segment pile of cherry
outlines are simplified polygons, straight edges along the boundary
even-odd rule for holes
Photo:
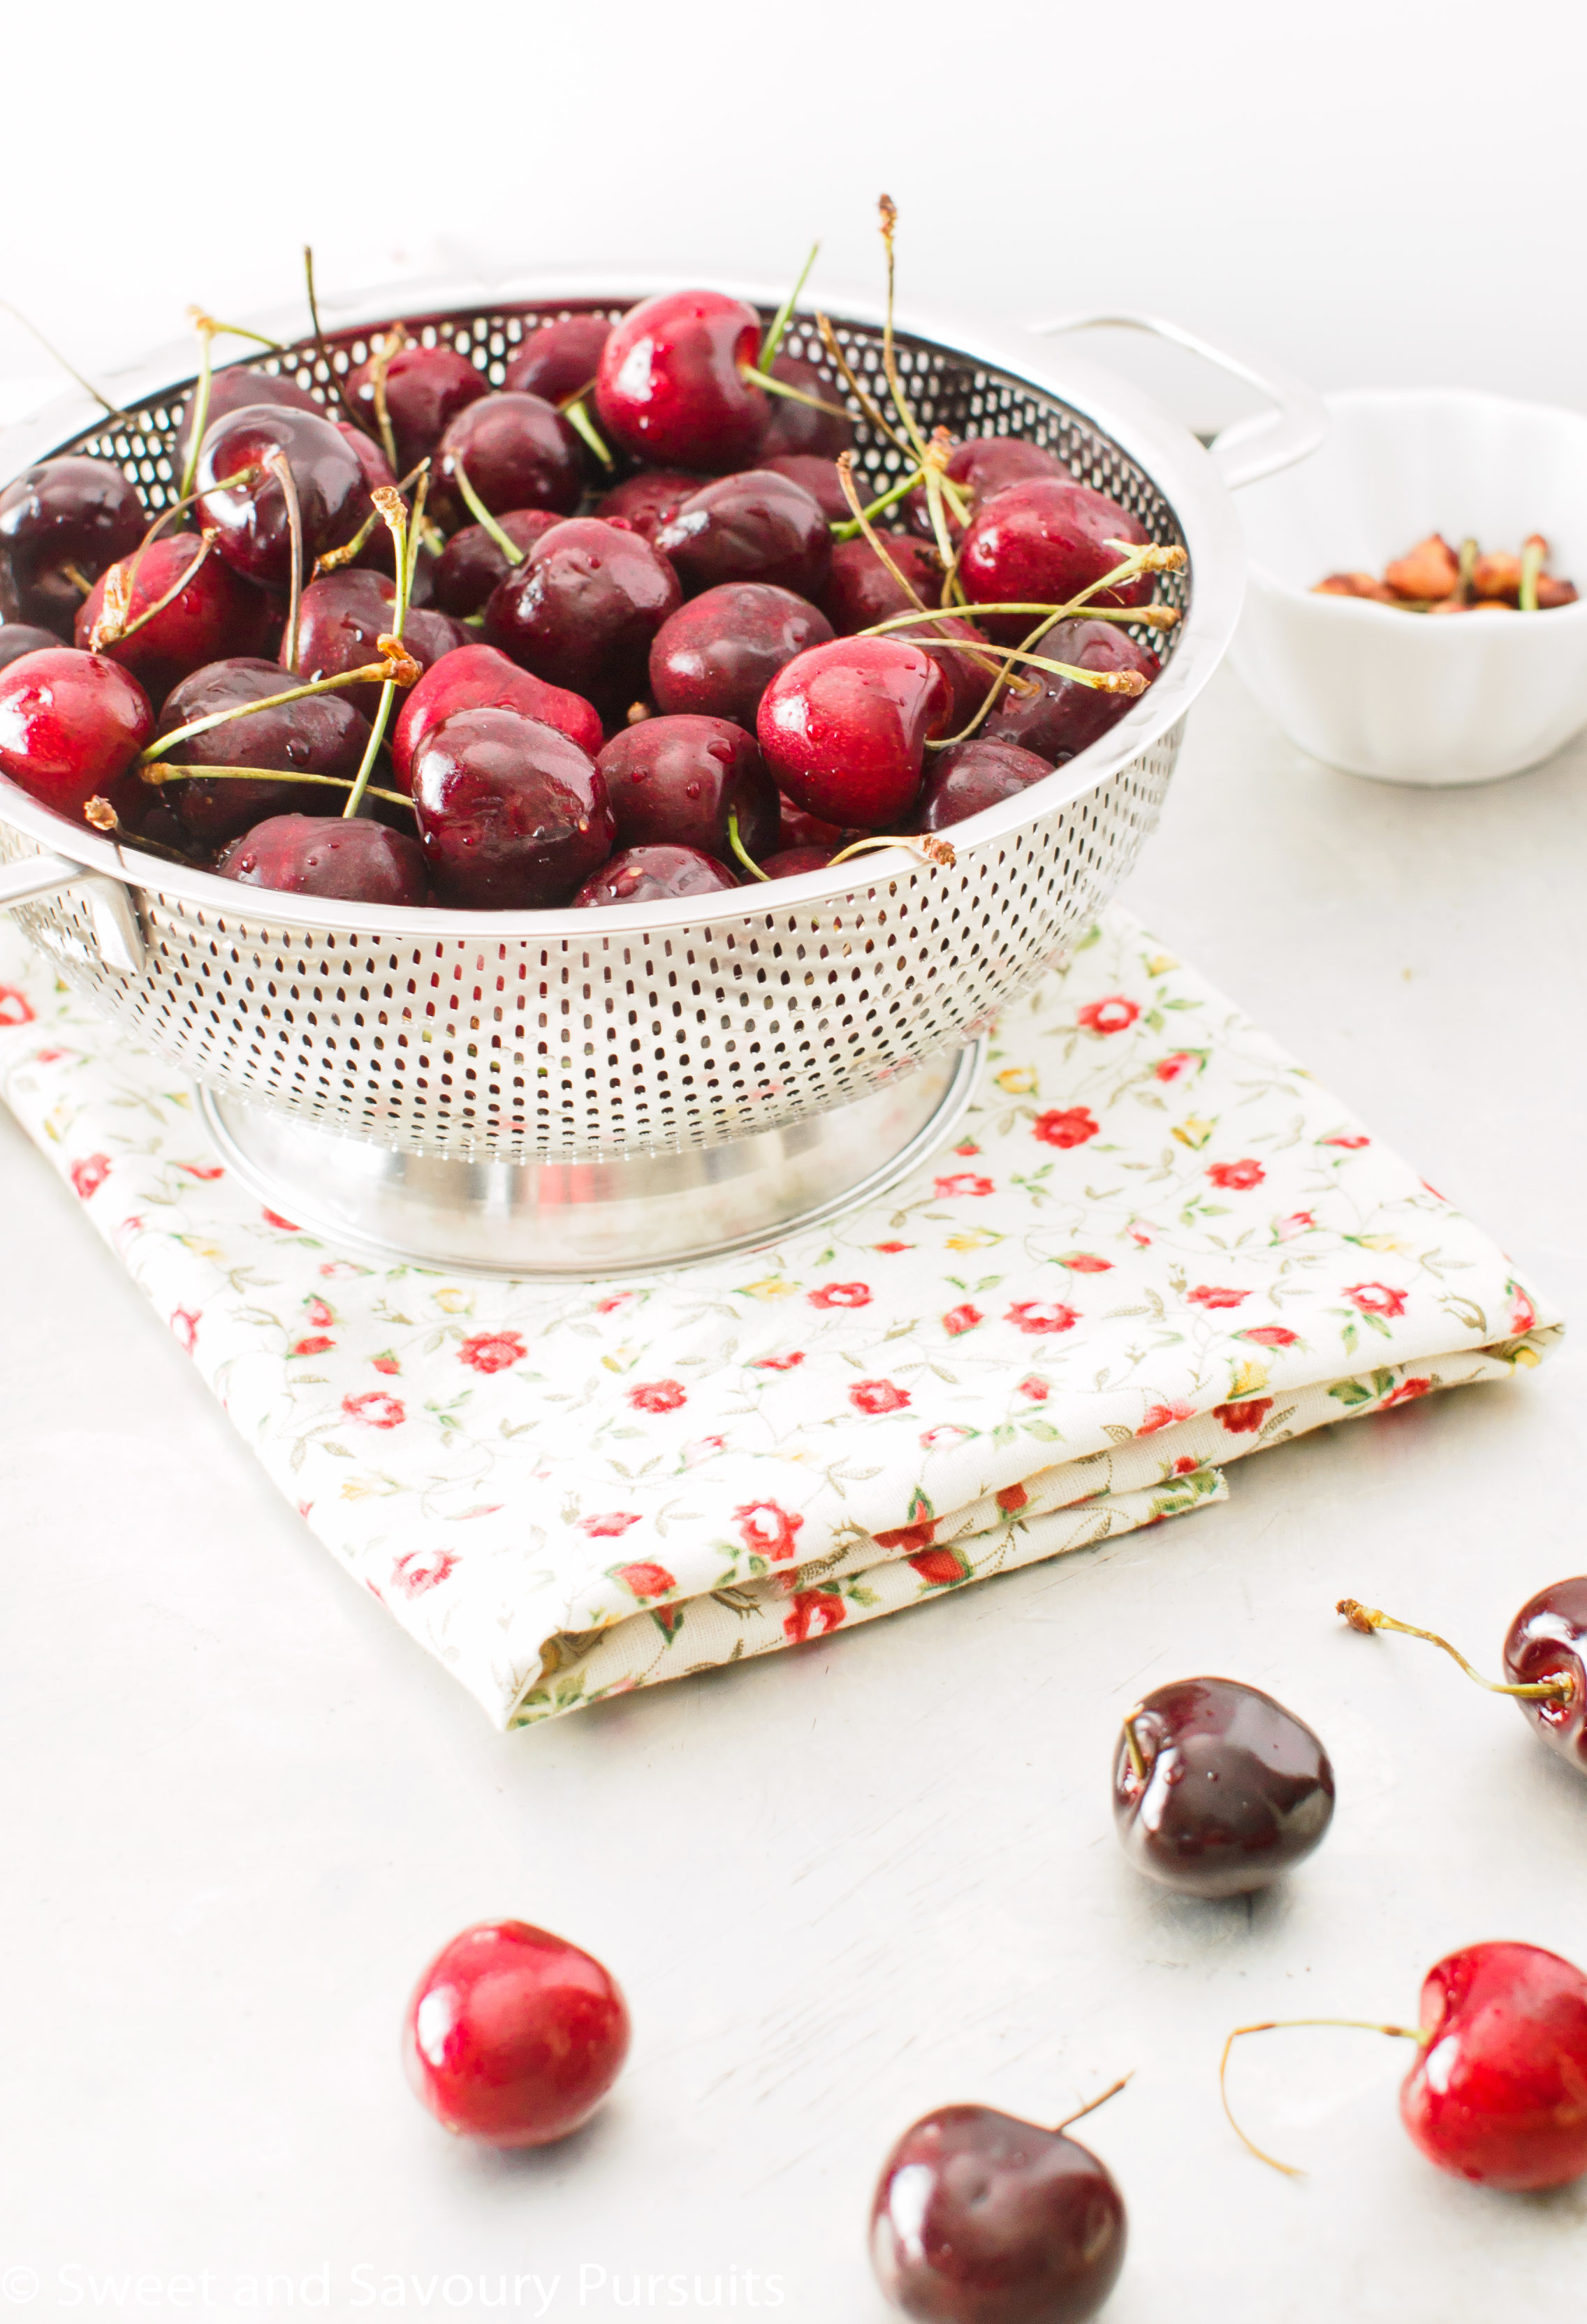
[[[839,382],[777,349],[789,309],[768,329],[741,300],[688,290],[647,300],[616,321],[574,315],[528,333],[498,389],[457,349],[388,332],[326,409],[283,372],[206,365],[176,437],[181,499],[152,524],[119,467],[83,456],[45,460],[0,493],[0,770],[41,802],[254,887],[389,905],[521,910],[687,897],[816,870],[880,835],[909,838],[940,862],[952,847],[927,835],[1029,788],[1102,735],[1158,671],[1130,629],[1170,627],[1174,609],[1150,604],[1155,575],[1184,557],[1150,544],[1135,517],[1024,440],[924,434],[905,395],[889,327],[886,410],[856,377],[827,327]],[[898,475],[865,509],[853,469],[854,410],[900,449]]]
[[[871,2207],[871,2254],[890,2300],[922,2324],[1083,2324],[1104,2304],[1123,2265],[1125,2204],[1106,2164],[1066,2131],[1125,2085],[1121,2082],[1051,2129],[973,2103],[946,2106],[915,2122],[886,2158]],[[1587,2172],[1587,1975],[1557,1955],[1524,1942],[1481,1941],[1445,1956],[1424,1978],[1417,2028],[1344,2019],[1271,2020],[1233,2030],[1224,2047],[1221,2082],[1235,2040],[1284,2024],[1351,2024],[1415,2043],[1416,2054],[1400,2090],[1401,2120],[1416,2146],[1437,2167],[1474,2182],[1517,2192],[1562,2186]],[[630,2021],[620,1988],[599,1961],[561,1939],[517,1921],[471,1927],[446,1946],[422,1976],[407,2014],[404,2055],[414,2090],[447,2129],[503,2147],[549,2144],[588,2118],[617,2079],[630,2043]],[[1204,1676],[1160,1686],[1125,1716],[1112,1768],[1113,1815],[1128,1857],[1144,1873],[1186,1895],[1218,1899],[1260,1889],[1304,1860],[1326,1835],[1336,1795],[1333,1768],[1318,1735],[1269,1695],[1240,1682]],[[1514,1696],[1546,1745],[1587,1776],[1587,1576],[1540,1591],[1518,1614],[1504,1642],[1505,1681],[1480,1683]],[[1337,1609],[1359,1630],[1410,1630],[1469,1665],[1443,1639],[1345,1599]]]

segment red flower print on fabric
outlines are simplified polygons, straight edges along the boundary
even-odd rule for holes
[[[959,1336],[973,1329],[984,1320],[982,1313],[970,1303],[964,1303],[946,1312],[941,1319],[944,1330],[951,1336]]]
[[[392,1352],[383,1352],[371,1359],[371,1366],[379,1373],[388,1376],[395,1376],[400,1373],[401,1366],[396,1357]]]
[[[1350,1151],[1359,1150],[1367,1147],[1370,1142],[1370,1138],[1363,1134],[1342,1133],[1322,1139],[1318,1143]]]
[[[638,1600],[661,1598],[678,1586],[674,1577],[665,1567],[653,1562],[641,1561],[609,1570],[610,1577],[623,1584]]]
[[[896,1240],[889,1240],[875,1244],[872,1247],[876,1252],[890,1255],[896,1255],[912,1249],[913,1245]]]
[[[458,1348],[458,1360],[483,1374],[489,1375],[507,1369],[523,1359],[528,1351],[519,1333],[511,1330],[475,1334],[466,1339]]]
[[[34,1020],[34,1012],[25,995],[15,988],[0,985],[0,1028],[17,1027]]]
[[[301,1231],[298,1225],[269,1208],[263,1208],[261,1214],[265,1223],[281,1231],[296,1234]]]
[[[196,1181],[208,1183],[221,1180],[225,1175],[224,1167],[219,1165],[207,1165],[189,1163],[179,1163],[178,1167]]]
[[[925,1518],[916,1523],[878,1532],[872,1537],[878,1545],[890,1549],[915,1552],[927,1549],[935,1538],[935,1519]],[[915,1563],[912,1555],[909,1562]]]
[[[1381,1408],[1385,1409],[1420,1398],[1432,1391],[1433,1383],[1429,1378],[1415,1377],[1407,1379],[1383,1398]]]
[[[1098,1136],[1100,1127],[1089,1110],[1083,1105],[1066,1109],[1050,1109],[1037,1115],[1032,1125],[1033,1134],[1038,1141],[1063,1150],[1072,1149]]]
[[[594,1313],[604,1315],[617,1312],[634,1298],[635,1294],[624,1292],[606,1296],[596,1301]]]
[[[1084,1005],[1077,1010],[1076,1022],[1084,1029],[1101,1036],[1112,1035],[1129,1029],[1141,1014],[1139,1004],[1124,995],[1113,995]]]
[[[1155,1076],[1160,1083],[1172,1084],[1183,1078],[1186,1072],[1197,1064],[1198,1060],[1193,1052],[1179,1051],[1172,1054],[1159,1060],[1153,1069]]]
[[[632,1526],[641,1522],[640,1517],[635,1513],[609,1512],[592,1515],[578,1520],[579,1528],[592,1538],[619,1538]]]
[[[1190,1289],[1186,1295],[1187,1304],[1197,1305],[1210,1310],[1223,1310],[1237,1308],[1250,1295],[1248,1291],[1204,1284]]]
[[[1112,1271],[1112,1263],[1095,1254],[1081,1251],[1066,1254],[1057,1262],[1071,1273],[1086,1275]]]
[[[673,1379],[634,1385],[626,1389],[627,1400],[633,1409],[648,1413],[663,1414],[678,1409],[687,1401],[683,1385]]]
[[[1342,1296],[1352,1303],[1361,1314],[1386,1319],[1397,1318],[1403,1314],[1406,1303],[1404,1293],[1378,1282],[1370,1282],[1345,1288]]]
[[[1018,1384],[1016,1393],[1033,1402],[1046,1402],[1050,1395],[1049,1384],[1040,1377],[1032,1375],[1026,1378]]]
[[[389,1430],[401,1425],[406,1419],[405,1407],[400,1400],[386,1392],[372,1390],[342,1397],[341,1410],[347,1418],[381,1430]]]
[[[1285,1242],[1315,1228],[1315,1215],[1308,1211],[1291,1213],[1276,1222],[1274,1229],[1275,1240]]]
[[[172,1313],[170,1321],[170,1328],[179,1342],[190,1356],[193,1352],[202,1312],[179,1309]]]
[[[333,1338],[321,1334],[308,1336],[297,1342],[290,1351],[290,1355],[294,1358],[312,1356],[326,1352],[333,1349],[336,1343]]]
[[[1023,1333],[1040,1334],[1063,1333],[1074,1328],[1079,1320],[1078,1312],[1060,1302],[1023,1301],[1012,1304],[1007,1311],[1005,1319]]]
[[[109,1157],[102,1153],[97,1153],[71,1164],[69,1175],[71,1185],[80,1199],[88,1201],[98,1191],[109,1175],[111,1166]]]
[[[862,1282],[831,1282],[807,1294],[809,1304],[818,1309],[857,1309],[871,1304],[872,1296],[868,1286]]]
[[[1221,1189],[1232,1191],[1246,1191],[1264,1183],[1266,1174],[1263,1166],[1254,1158],[1248,1157],[1232,1162],[1211,1164],[1208,1167],[1206,1175],[1213,1185]]]
[[[1237,1333],[1235,1337],[1263,1346],[1272,1348],[1285,1348],[1296,1344],[1297,1335],[1292,1329],[1277,1324],[1250,1327]]]
[[[941,1200],[974,1196],[979,1197],[990,1196],[994,1191],[994,1182],[991,1179],[968,1171],[936,1178],[934,1182],[934,1198]]]
[[[1195,1417],[1195,1406],[1181,1400],[1155,1402],[1148,1406],[1135,1434],[1140,1437]]]
[[[796,1591],[782,1622],[785,1633],[790,1642],[800,1643],[835,1629],[844,1621],[845,1610],[841,1594],[827,1591]]]
[[[316,1329],[324,1329],[332,1325],[336,1320],[333,1310],[323,1299],[316,1296],[311,1296],[304,1301],[306,1321]]]
[[[1014,1514],[1027,1506],[1029,1499],[1029,1492],[1022,1484],[1014,1484],[999,1489],[995,1496],[996,1506],[1004,1516]]]
[[[733,1514],[743,1544],[747,1550],[773,1563],[794,1557],[796,1552],[795,1536],[803,1526],[803,1516],[787,1510],[769,1499],[740,1506]]]
[[[1213,1409],[1213,1416],[1219,1420],[1227,1433],[1234,1434],[1257,1433],[1276,1401],[1269,1397],[1244,1399],[1217,1406]]]
[[[851,1404],[860,1412],[872,1416],[888,1415],[904,1408],[911,1403],[910,1392],[884,1379],[860,1381],[852,1386],[848,1392]]]
[[[929,1589],[950,1587],[967,1577],[968,1568],[957,1551],[939,1547],[911,1556],[906,1561]]]
[[[1535,1305],[1527,1291],[1518,1285],[1509,1286],[1513,1294],[1509,1326],[1512,1336],[1519,1336],[1533,1329],[1536,1320]]]
[[[780,1355],[752,1360],[752,1367],[775,1371],[783,1371],[794,1370],[805,1360],[805,1353],[801,1351],[794,1351]]]
[[[457,1553],[450,1550],[413,1551],[398,1558],[392,1571],[392,1582],[409,1597],[417,1597],[445,1582],[458,1563]]]

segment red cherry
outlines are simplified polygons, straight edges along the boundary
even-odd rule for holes
[[[499,708],[555,727],[567,735],[592,761],[601,752],[603,736],[602,722],[590,704],[578,695],[550,685],[518,667],[493,646],[468,644],[434,662],[407,695],[395,724],[391,745],[393,767],[399,788],[411,788],[412,760],[429,734],[446,719],[465,709]]]
[[[708,484],[682,503],[671,519],[656,535],[655,546],[671,560],[689,595],[732,581],[757,581],[814,598],[826,583],[831,555],[831,531],[818,504],[800,484],[770,470],[750,470]]]
[[[794,877],[827,867],[831,852],[820,846],[810,845],[780,850],[761,859],[760,868],[770,881]]]
[[[604,908],[675,899],[737,888],[738,882],[726,865],[703,852],[688,846],[659,844],[636,846],[618,854],[586,882],[572,900],[577,908]]]
[[[986,737],[1017,744],[1056,764],[1074,756],[1108,732],[1131,707],[1131,696],[1090,688],[1033,666],[1015,665],[1023,678],[1034,682],[1037,691],[1022,696],[1005,689],[983,729]],[[1032,649],[1046,658],[1085,669],[1134,671],[1150,684],[1159,673],[1159,664],[1119,625],[1099,621],[1076,620],[1056,624]]]
[[[394,582],[386,576],[365,568],[346,567],[332,572],[302,591],[296,675],[305,680],[338,675],[380,660],[379,636],[392,633],[396,594]],[[402,645],[425,669],[472,641],[463,624],[442,613],[420,609],[410,611],[403,624]],[[377,712],[382,689],[379,682],[373,681],[346,689],[346,697],[368,718]]]
[[[213,373],[205,413],[206,429],[241,408],[263,404],[273,404],[328,417],[318,399],[291,378],[244,366],[226,367]],[[189,421],[195,410],[191,398],[183,407],[172,441],[171,461],[178,476],[184,472],[189,439]]]
[[[590,2116],[616,2080],[627,2055],[632,2030],[625,2001],[614,1979],[595,1958],[551,1933],[515,1920],[468,1928],[445,1946],[422,1975],[409,2006],[404,2027],[404,2061],[411,2087],[438,2121],[457,2134],[509,2148],[545,2145],[567,2135]]]
[[[733,858],[728,818],[734,817],[741,844],[754,860],[775,846],[779,829],[778,795],[752,733],[726,720],[711,716],[671,715],[646,719],[623,730],[605,745],[597,762],[608,787],[619,849],[635,849],[660,842],[698,850],[726,862]]]
[[[434,602],[442,612],[464,621],[482,610],[497,584],[512,570],[512,562],[483,524],[467,525],[451,537],[436,563],[433,579]],[[538,510],[509,511],[495,521],[516,548],[525,552],[560,519],[554,511]]]
[[[473,364],[447,346],[402,346],[392,358],[385,373],[384,399],[401,470],[405,474],[428,454],[433,453],[451,422],[466,409],[490,393],[489,382]],[[379,429],[372,356],[350,374],[346,383],[349,402],[372,432]]]
[[[853,421],[847,416],[782,397],[769,397],[770,410],[760,447],[761,456],[773,456],[772,462],[784,456],[817,456],[831,461],[853,444]],[[833,386],[814,366],[798,357],[780,354],[771,361],[770,375],[832,406],[840,400]],[[839,513],[847,514],[846,504]]]
[[[614,724],[645,690],[650,641],[682,598],[678,578],[669,560],[636,532],[596,519],[574,519],[548,531],[495,590],[484,609],[486,639],[546,681],[583,694]]]
[[[1423,2153],[1440,2168],[1477,2182],[1516,2192],[1563,2185],[1587,2172],[1587,1976],[1560,1956],[1526,1943],[1485,1942],[1452,1953],[1434,1966],[1423,1983],[1420,2009],[1422,2052],[1401,2089],[1400,2107],[1406,2128]]]
[[[836,851],[847,839],[858,835],[854,830],[835,825],[811,815],[780,792],[780,823],[777,847],[781,851],[813,848],[825,850],[828,853]]]
[[[973,520],[964,537],[957,570],[966,595],[975,604],[1014,602],[1055,604],[1066,602],[1119,564],[1131,547],[1146,544],[1149,537],[1136,518],[1110,498],[1067,478],[1036,479],[997,493]],[[1118,589],[1101,593],[1093,602],[1103,606],[1132,606],[1148,602],[1153,586],[1151,576],[1144,573]],[[1006,641],[1018,642],[1033,625],[1030,615],[985,616],[987,630]]]
[[[75,641],[86,650],[102,614],[107,591],[113,585],[129,591],[123,619],[124,628],[136,622],[177,586],[181,576],[202,558],[202,564],[166,605],[130,635],[109,641],[100,650],[136,676],[152,701],[161,702],[177,683],[204,665],[227,657],[259,655],[274,647],[281,619],[281,608],[261,591],[244,582],[217,554],[205,556],[202,542],[191,533],[157,537],[145,549],[120,561],[103,575],[78,613]]]
[[[816,500],[828,523],[850,521],[853,512],[843,489],[838,467],[834,460],[807,453],[761,455],[756,465],[760,470],[781,475],[800,486]],[[855,483],[863,506],[868,496],[864,479],[859,478]]]
[[[903,535],[881,535],[894,563],[917,593],[917,600],[909,596],[863,536],[834,544],[830,569],[821,597],[822,605],[839,635],[854,633],[910,609],[915,601],[932,607],[940,602],[943,576],[942,559],[934,548]]]
[[[147,744],[153,728],[153,715],[147,696],[133,675],[107,659],[59,645],[20,657],[0,671],[0,770],[39,801],[76,820],[88,798],[106,793]]]
[[[648,659],[651,696],[662,713],[690,713],[732,720],[752,732],[761,697],[775,673],[808,647],[831,640],[832,626],[815,606],[791,591],[761,583],[740,582],[712,588],[678,609],[658,632]]]
[[[595,375],[612,326],[604,317],[573,316],[543,326],[527,334],[506,368],[503,383],[506,391],[530,392],[549,402],[559,403],[589,386]]]
[[[952,690],[936,662],[918,647],[884,638],[853,639],[817,646],[787,665],[767,687],[756,724],[762,753],[780,788],[798,805],[828,821],[875,830],[898,829],[913,808],[920,786],[926,742],[949,730],[953,706]]]
[[[5,668],[23,655],[58,649],[63,641],[51,631],[17,622],[8,622],[0,627],[0,669]]]
[[[1555,1679],[1569,1682],[1571,1692],[1564,1699],[1521,1699],[1520,1707],[1547,1745],[1580,1774],[1587,1774],[1587,1660],[1582,1650],[1587,1638],[1587,1577],[1576,1577],[1550,1585],[1529,1600],[1514,1618],[1506,1637],[1503,1660],[1507,1676],[1514,1684]]]
[[[217,875],[254,888],[388,905],[418,906],[429,902],[429,889],[421,849],[413,838],[372,821],[287,813],[262,822],[229,844],[215,867]]]
[[[120,469],[105,461],[69,456],[40,462],[0,489],[0,615],[6,623],[22,622],[69,637],[85,592],[72,574],[91,585],[108,566],[137,547],[148,522],[135,488]]]
[[[498,707],[454,712],[429,734],[412,759],[412,793],[420,836],[438,899],[486,911],[543,908],[566,904],[611,852],[615,831],[604,781],[593,761],[560,730]]]
[[[540,507],[567,514],[577,508],[584,489],[580,438],[553,406],[535,395],[497,393],[473,403],[448,425],[435,456],[433,475],[438,508],[463,519],[466,506],[454,484],[457,462],[462,460],[475,494],[492,514]]]
[[[653,464],[694,468],[718,475],[744,467],[758,449],[767,424],[767,397],[743,372],[757,362],[761,325],[755,310],[742,301],[708,290],[663,294],[638,304],[614,327],[603,352],[595,392],[599,421],[623,449]]]
[[[1016,437],[969,438],[957,447],[947,464],[946,475],[968,503],[972,515],[998,493],[1015,484],[1044,477],[1066,477],[1069,474],[1054,454]],[[918,485],[903,503],[910,525],[924,537],[935,538],[925,485]],[[962,530],[946,502],[942,512],[951,537]]]
[[[306,787],[270,779],[269,769],[314,773],[350,781],[356,777],[371,731],[361,713],[339,694],[330,693],[235,716],[172,747],[163,755],[188,767],[254,765],[263,770],[258,780],[200,775],[161,787],[166,799],[189,833],[212,843],[231,839],[269,816],[302,810]],[[264,700],[286,689],[289,682],[277,664],[260,659],[235,658],[209,664],[182,681],[164,701],[158,731],[161,736],[215,712]],[[337,799],[337,794],[320,790],[314,803]]]
[[[595,515],[605,521],[623,521],[651,542],[685,502],[707,481],[698,474],[670,470],[646,470],[623,480],[604,495],[596,505]]]
[[[917,828],[923,832],[940,831],[1026,789],[1053,771],[1050,762],[1019,746],[983,736],[959,744],[950,750],[928,754],[925,779],[917,816]]]
[[[304,578],[318,555],[350,540],[367,514],[368,495],[360,458],[337,426],[321,415],[282,407],[247,406],[208,427],[200,447],[196,478],[199,495],[195,511],[200,530],[216,530],[220,555],[248,581],[285,592],[291,580],[291,537],[282,483],[263,465],[272,452],[283,452],[296,488],[301,521]],[[258,471],[251,482],[219,487],[223,480],[251,468]]]

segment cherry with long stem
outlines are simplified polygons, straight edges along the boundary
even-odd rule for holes
[[[189,586],[215,549],[217,532],[212,529],[203,534],[198,556],[185,567],[163,594],[130,622],[125,618],[133,601],[138,564],[143,555],[142,546],[126,574],[116,573],[117,586],[107,586],[102,610],[89,635],[88,650],[97,653],[134,636],[168,607]]]
[[[328,382],[348,422],[364,435],[370,434],[366,420],[358,413],[347,393],[344,375],[336,369],[323,327],[318,306],[312,246],[306,244],[303,250],[307,299],[318,351]]]
[[[283,352],[280,343],[246,327],[230,326],[217,320],[195,305],[187,310],[199,341],[199,363],[188,431],[188,445],[179,487],[179,505],[188,505],[195,496],[194,488],[201,443],[207,427],[213,377],[212,345],[216,337],[226,336],[245,338],[272,353]]]
[[[761,374],[769,374],[795,308],[798,299],[808,278],[819,252],[820,244],[818,241],[813,243],[799,274],[762,338],[759,353],[757,368]]]
[[[525,560],[526,552],[513,541],[483,502],[468,476],[462,455],[458,452],[453,455],[453,473],[459,493],[471,514],[507,559],[510,565],[518,565]]]
[[[378,509],[372,506],[371,513],[350,540],[340,547],[324,552],[318,557],[310,578],[316,580],[355,561],[364,548],[375,527],[383,521]],[[429,456],[426,456],[396,485],[399,493],[407,494],[429,466]]]
[[[398,648],[377,661],[325,678],[305,681],[272,696],[244,703],[199,717],[156,739],[141,755],[140,764],[152,763],[175,745],[238,718],[282,706],[294,701],[364,683],[390,681],[401,687],[414,685],[422,674],[422,665]],[[213,771],[201,766],[181,770],[191,776]]]
[[[736,810],[730,808],[727,819],[727,829],[729,844],[734,855],[757,881],[770,884],[770,876],[756,862],[744,847],[739,831]]]
[[[1488,1691],[1524,1700],[1567,1702],[1573,1700],[1576,1687],[1569,1675],[1527,1683],[1494,1682],[1484,1677],[1452,1644],[1438,1634],[1399,1620],[1350,1597],[1337,1601],[1335,1610],[1356,1630],[1369,1635],[1376,1631],[1390,1631],[1415,1637],[1435,1646],[1450,1655],[1472,1680]]]
[[[903,572],[870,521],[870,512],[861,508],[853,478],[853,453],[845,450],[836,462],[841,486],[853,513],[853,521],[858,530],[905,595],[914,603],[923,616],[929,613],[917,589]],[[1008,678],[1010,667],[1007,663],[999,672],[988,651],[983,654],[978,647],[970,655],[983,670],[993,673],[1001,681]]]
[[[138,765],[139,779],[148,787],[159,788],[185,780],[241,780],[257,783],[291,783],[340,788],[351,794],[357,779],[310,772],[239,764],[190,765],[158,760]],[[412,810],[412,800],[405,794],[366,785],[359,798],[371,797]],[[250,711],[261,706],[248,705]]]
[[[382,651],[399,651],[413,581],[429,475],[428,464],[420,477],[411,513],[404,524],[404,508],[400,495],[392,487],[376,487],[373,498],[392,537],[397,578],[397,589],[392,632],[378,640]],[[380,701],[363,758],[343,812],[345,820],[356,816],[388,724],[395,687],[390,677],[383,684]]]
[[[393,323],[372,350],[369,370],[372,395],[380,440],[392,474],[396,473],[400,465],[386,394],[386,381],[391,364],[409,337],[405,327],[400,320]]]
[[[1267,2031],[1300,2027],[1324,2026],[1370,2031],[1389,2037],[1408,2039],[1425,2047],[1429,2036],[1424,2032],[1387,2023],[1326,2016],[1309,2016],[1280,2020],[1261,2021],[1232,2030],[1225,2041],[1219,2069],[1220,2096],[1225,2116],[1239,2139],[1257,2158],[1287,2177],[1300,2178],[1307,2175],[1302,2168],[1286,2163],[1265,2151],[1250,2138],[1235,2116],[1229,2100],[1226,2080],[1229,2061],[1234,2042],[1245,2036]]]
[[[282,649],[282,666],[296,675],[300,645],[300,623],[303,576],[303,530],[300,504],[295,478],[285,452],[276,446],[266,454],[263,466],[280,484],[286,506],[291,563],[289,603]]]

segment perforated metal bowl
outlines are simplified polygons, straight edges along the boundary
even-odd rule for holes
[[[1030,791],[955,828],[955,868],[930,869],[902,850],[762,889],[639,908],[506,914],[383,909],[245,890],[67,825],[0,778],[0,905],[11,900],[35,943],[132,1038],[195,1079],[232,1165],[281,1211],[372,1249],[497,1271],[611,1272],[758,1241],[870,1192],[950,1131],[973,1075],[964,1047],[1088,925],[1130,869],[1155,818],[1174,765],[1186,708],[1223,654],[1241,602],[1243,558],[1225,486],[1200,446],[1116,381],[1030,338],[939,328],[900,334],[900,360],[920,419],[959,433],[1007,431],[1042,444],[1189,556],[1159,592],[1185,612],[1176,631],[1137,633],[1164,660],[1161,677],[1104,740]],[[616,296],[574,284],[500,296],[390,292],[330,334],[337,368],[362,360],[374,327],[400,311],[417,336],[454,345],[498,383],[517,341],[538,323],[577,310],[615,315],[655,285],[632,283]],[[81,451],[121,464],[153,512],[174,496],[171,437],[191,373],[158,362],[115,388],[134,424],[42,424],[0,446],[0,475],[51,452]],[[877,378],[881,318],[851,300],[836,330],[857,373]],[[270,364],[326,398],[327,371],[309,341]],[[880,484],[900,459],[860,420],[858,462]],[[1293,457],[1293,395],[1251,473]],[[796,319],[784,345],[832,375],[815,333]]]

